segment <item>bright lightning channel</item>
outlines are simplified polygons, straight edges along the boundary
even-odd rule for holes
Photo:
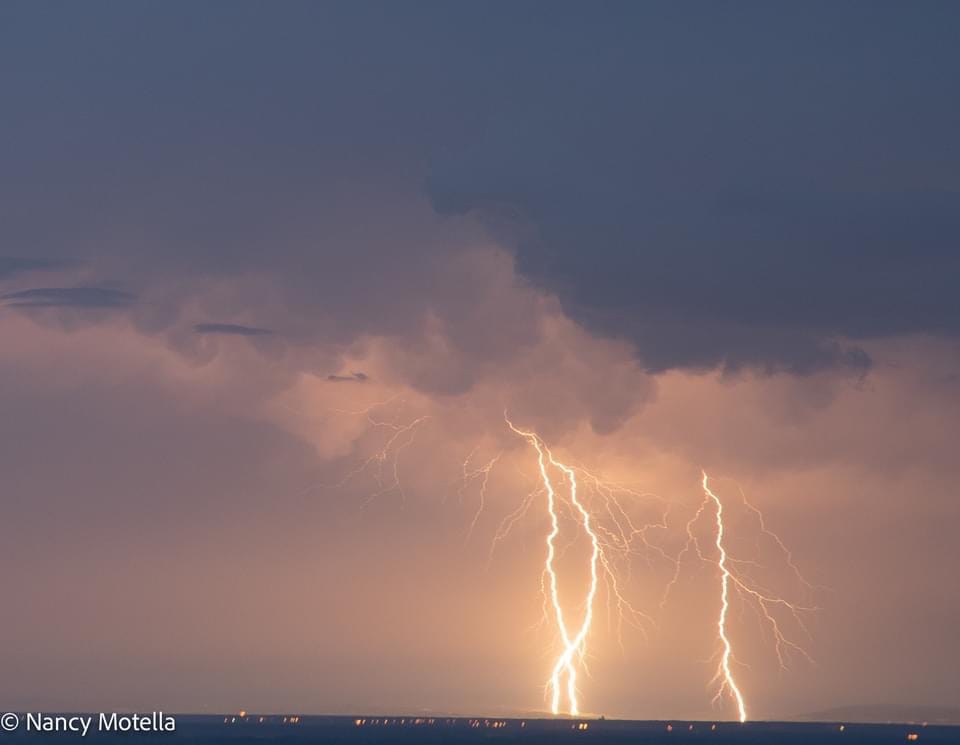
[[[559,461],[537,432],[517,428],[505,414],[505,421],[512,431],[535,448],[542,487],[528,495],[519,508],[505,520],[494,539],[494,544],[503,538],[517,519],[525,515],[534,497],[544,493],[550,526],[546,539],[546,555],[541,586],[545,602],[545,616],[552,615],[563,647],[554,663],[547,686],[552,712],[559,715],[565,698],[566,712],[573,717],[580,714],[577,685],[578,670],[585,667],[587,641],[594,623],[595,605],[601,578],[607,591],[608,605],[615,602],[618,637],[622,646],[622,622],[626,620],[643,633],[655,624],[649,616],[633,607],[622,593],[617,576],[617,565],[629,567],[629,560],[637,555],[663,554],[662,548],[648,541],[647,531],[653,527],[666,528],[664,521],[637,527],[617,498],[617,492],[640,498],[655,496],[634,492],[619,485],[605,482],[586,470]],[[560,600],[557,560],[557,540],[561,533],[560,506],[567,505],[576,522],[590,541],[589,580],[583,594],[583,612],[578,625],[574,625]],[[581,494],[581,480],[597,499],[599,512],[593,512]],[[566,494],[558,492],[550,471],[560,471],[567,486]],[[640,540],[643,552],[633,544]],[[615,615],[609,607],[608,618]],[[605,518],[610,526],[601,524]]]
[[[546,554],[540,587],[544,597],[544,621],[552,614],[562,645],[553,665],[547,687],[553,715],[559,714],[565,697],[567,714],[580,716],[577,683],[579,669],[585,669],[587,642],[594,622],[594,609],[601,578],[607,590],[608,618],[616,617],[618,637],[622,648],[622,624],[625,619],[643,633],[655,625],[649,616],[633,607],[619,590],[618,567],[629,570],[632,557],[643,556],[649,564],[652,555],[672,564],[675,570],[659,605],[662,610],[674,585],[678,582],[684,558],[692,549],[701,561],[714,564],[719,569],[721,605],[716,625],[720,647],[718,668],[710,683],[720,682],[713,700],[716,705],[726,693],[734,701],[740,723],[748,719],[746,700],[733,672],[736,659],[728,630],[731,592],[752,604],[773,635],[778,663],[786,670],[786,654],[793,651],[813,662],[805,650],[783,633],[775,609],[786,610],[809,637],[802,615],[817,608],[795,605],[752,582],[737,566],[759,564],[731,557],[725,544],[724,503],[711,488],[708,475],[701,471],[704,499],[686,525],[687,543],[675,558],[647,537],[649,529],[667,530],[665,513],[657,522],[637,526],[617,496],[628,495],[634,499],[657,497],[604,481],[582,467],[559,461],[537,432],[516,427],[504,412],[507,427],[532,445],[537,455],[540,487],[530,492],[513,512],[504,518],[493,537],[488,564],[496,547],[543,494],[551,527],[545,538]],[[406,420],[385,418],[373,413],[394,403],[396,396],[358,411],[336,411],[365,418],[372,430],[384,430],[389,434],[380,447],[333,486],[341,486],[369,470],[378,488],[363,501],[363,506],[393,490],[403,496],[399,470],[400,453],[413,444],[418,429],[432,417],[420,416]],[[590,542],[589,581],[584,592],[580,624],[575,626],[560,600],[557,541],[561,533],[560,508],[573,517]],[[503,452],[481,465],[472,465],[476,447],[462,464],[462,478],[458,494],[461,501],[470,482],[479,483],[477,507],[464,538],[468,542],[485,507],[488,481]],[[747,501],[741,489],[742,502],[758,521],[760,533],[776,545],[796,579],[810,591],[814,588],[801,576],[790,552],[777,535],[767,528],[761,512]],[[716,559],[706,556],[693,528],[711,506],[715,518],[713,536]],[[578,491],[582,486],[597,499],[599,512],[592,512]],[[550,470],[562,472],[567,494],[557,491]],[[634,547],[638,540],[644,550]],[[617,613],[610,607],[615,601]]]
[[[757,563],[737,560],[730,555],[725,542],[724,503],[711,488],[708,475],[703,471],[701,482],[704,498],[696,512],[686,524],[687,541],[676,560],[674,574],[667,586],[660,605],[663,609],[671,590],[678,581],[684,557],[692,549],[701,561],[716,564],[720,574],[720,609],[717,620],[717,629],[720,646],[719,663],[710,684],[720,682],[712,703],[717,704],[726,692],[736,705],[739,722],[745,722],[748,717],[745,697],[734,676],[733,667],[737,661],[729,635],[728,622],[731,591],[753,604],[762,622],[770,628],[774,639],[777,659],[781,669],[786,669],[786,653],[795,652],[812,662],[808,653],[798,644],[787,637],[783,631],[774,608],[785,609],[804,633],[808,633],[801,614],[817,608],[796,605],[750,581],[746,575],[737,571],[734,565]],[[808,589],[814,588],[800,574],[790,553],[777,535],[768,529],[759,510],[748,502],[741,492],[744,504],[758,520],[761,534],[771,539],[785,557],[786,564],[800,583]],[[713,544],[717,554],[715,559],[708,558],[701,549],[694,527],[709,506],[713,508],[714,518]]]
[[[566,691],[569,715],[579,716],[576,684],[577,674],[576,660],[582,660],[586,640],[593,619],[593,602],[597,591],[598,579],[597,567],[601,551],[599,541],[590,524],[590,516],[580,503],[576,494],[576,474],[572,469],[555,459],[551,452],[536,433],[519,429],[507,418],[507,424],[515,433],[525,438],[536,449],[540,473],[547,496],[547,508],[551,523],[551,529],[546,538],[547,552],[544,571],[548,578],[550,592],[549,597],[563,644],[563,650],[556,660],[550,677],[551,709],[554,715],[559,714],[563,677],[566,676]],[[556,492],[547,467],[548,462],[563,472],[568,479],[571,502],[579,513],[584,531],[589,535],[592,547],[590,562],[590,583],[586,594],[584,614],[580,625],[575,634],[570,633],[559,598],[558,580],[555,565],[556,552],[555,541],[560,532]]]
[[[746,722],[747,715],[744,699],[731,670],[730,663],[732,656],[732,648],[726,629],[726,620],[729,608],[728,594],[731,575],[727,567],[727,555],[723,542],[724,533],[723,518],[723,505],[719,498],[709,489],[707,472],[702,472],[702,486],[705,493],[714,503],[716,508],[716,528],[715,541],[719,556],[718,563],[721,573],[721,609],[718,619],[718,631],[723,647],[718,675],[722,673],[723,681],[714,701],[718,700],[725,690],[729,690],[735,700],[738,710],[740,723]]]

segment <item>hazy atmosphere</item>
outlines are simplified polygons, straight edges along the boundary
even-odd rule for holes
[[[703,505],[702,470],[723,504],[730,565],[772,598],[773,626],[735,583],[726,621],[737,680],[753,719],[791,717],[845,705],[960,706],[960,460],[960,140],[960,4],[850,2],[606,2],[598,14],[585,3],[7,2],[0,5],[0,368],[0,696],[9,707],[85,710],[514,713],[550,710],[549,677],[560,647],[543,582],[549,519],[536,448],[508,422],[575,468],[605,545],[630,549],[606,553],[577,688],[582,712],[637,718],[736,717],[735,699],[717,694],[719,584],[712,511],[684,530]],[[559,592],[571,618],[581,614],[591,546],[557,468]]]

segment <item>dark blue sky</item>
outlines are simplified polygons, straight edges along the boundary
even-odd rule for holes
[[[281,245],[276,234],[309,218],[319,204],[348,202],[343,209],[373,212],[386,191],[422,191],[441,214],[476,211],[507,233],[526,277],[558,293],[569,313],[598,331],[635,340],[640,358],[652,369],[748,365],[805,372],[825,366],[869,366],[858,340],[908,333],[957,335],[960,319],[953,283],[958,272],[960,132],[958,9],[955,3],[925,2],[907,11],[901,3],[607,3],[601,10],[576,3],[409,4],[287,3],[267,10],[262,3],[157,4],[136,2],[71,5],[29,2],[4,5],[0,58],[4,103],[0,245],[7,275],[32,261],[100,263],[115,274],[94,280],[124,282],[137,292],[164,273],[232,273],[267,267],[290,273],[331,260],[301,246]]]

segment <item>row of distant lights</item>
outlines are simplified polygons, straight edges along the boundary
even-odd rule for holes
[[[355,726],[430,726],[435,725],[438,720],[431,718],[396,718],[392,719],[386,718],[381,719],[375,718],[370,719],[362,718],[358,718],[354,720]],[[448,719],[444,721],[449,725],[457,720]]]
[[[430,726],[434,725],[440,720],[441,724],[456,725],[460,720],[453,718],[438,720],[433,718],[415,718],[411,719],[403,718],[373,718],[369,719],[357,717],[354,721],[355,726],[418,726],[425,725]],[[467,726],[473,729],[499,729],[506,728],[510,722],[506,720],[474,719],[466,719]],[[585,731],[590,727],[588,722],[579,722],[572,725],[573,730]],[[526,721],[520,721],[519,728],[526,728]]]
[[[920,736],[919,733],[913,732],[909,732],[906,736],[907,741],[912,742],[918,741]],[[845,732],[846,728],[846,724],[840,724],[837,730],[841,733]],[[672,732],[674,728],[673,724],[666,724],[666,732]],[[717,724],[715,723],[710,725],[710,731],[717,731]],[[687,728],[689,732],[695,729],[694,724],[689,724]],[[928,726],[927,722],[923,722],[921,726],[925,728]],[[585,725],[582,729],[586,729]]]
[[[228,716],[224,717],[224,724],[235,724],[239,720],[242,722],[250,722],[253,717],[249,716],[246,711],[241,711],[235,716]],[[280,719],[282,724],[299,724],[302,718],[298,716],[284,716]],[[256,719],[258,723],[263,723],[272,720],[272,717],[262,716],[258,716]]]
[[[370,719],[358,718],[354,720],[355,726],[434,726],[438,720],[433,718],[374,718]],[[476,729],[484,728],[491,729],[504,729],[508,724],[508,720],[470,719],[466,721],[469,727]],[[238,718],[244,722],[249,722],[251,718],[246,711],[240,711],[237,716],[228,716],[224,718],[224,723],[231,724],[236,723]],[[281,720],[282,724],[299,724],[302,717],[298,716],[283,716]],[[587,731],[589,727],[589,722],[576,722],[571,725],[571,729],[578,731]],[[905,738],[910,742],[919,741],[919,734],[915,732],[909,732]],[[457,719],[448,718],[440,722],[449,725],[459,723]],[[669,722],[666,726],[666,732],[674,732],[674,726]],[[269,719],[264,716],[258,716],[257,721],[262,724]],[[841,723],[838,727],[839,732],[843,733],[847,726]],[[717,731],[717,724],[710,724],[710,731]],[[688,724],[687,731],[694,731],[694,724]],[[520,721],[520,728],[526,728],[526,721]],[[921,726],[926,727],[928,723],[924,722]]]
[[[434,718],[373,718],[369,719],[363,718],[356,718],[353,723],[358,727],[365,726],[434,726],[438,721],[442,724],[451,725],[457,724],[460,720],[453,718],[438,720]],[[468,727],[477,729],[481,728],[498,729],[505,728],[508,724],[507,720],[470,719],[466,720]],[[520,722],[520,728],[526,727],[526,722]]]
[[[409,719],[404,718],[396,719],[362,719],[358,718],[353,721],[357,727],[369,725],[373,726],[424,725],[433,725],[438,721],[434,719]],[[498,729],[505,728],[508,724],[507,720],[470,719],[466,721],[468,726],[474,729],[486,728],[491,729]],[[589,722],[575,722],[570,727],[575,731],[587,731],[589,727]],[[919,741],[919,734],[915,732],[909,732],[905,738],[910,742]],[[458,723],[458,719],[447,719],[441,721],[449,726]],[[667,723],[666,732],[673,732],[675,728],[672,723]],[[712,723],[709,728],[710,732],[715,732],[718,724]],[[688,724],[687,730],[691,732],[695,730],[694,724]],[[845,731],[846,725],[842,724],[837,728],[841,733]],[[519,724],[520,728],[525,728],[526,722],[522,720]],[[922,726],[926,727],[928,723],[924,722]]]
[[[919,733],[913,732],[909,732],[906,736],[907,741],[912,742],[919,740]],[[842,733],[846,730],[846,725],[840,724],[837,730]],[[921,726],[925,729],[928,725],[928,722],[923,722]]]
[[[668,723],[666,726],[666,731],[671,733],[674,729],[674,725]],[[716,731],[717,727],[717,723],[713,723],[710,727],[710,731]],[[694,731],[695,727],[693,724],[689,724],[687,728],[689,732],[690,731]]]

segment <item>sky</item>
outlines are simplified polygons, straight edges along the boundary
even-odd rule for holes
[[[852,704],[960,705],[958,436],[960,432],[960,98],[960,7],[950,2],[491,2],[98,2],[75,4],[31,1],[0,4],[0,510],[0,587],[0,700],[23,709],[507,714],[545,710],[545,685],[560,643],[540,591],[549,526],[534,448],[504,421],[537,433],[558,459],[602,480],[649,543],[617,559],[618,587],[645,619],[620,623],[608,582],[601,588],[578,689],[583,711],[639,718],[735,716],[728,694],[713,705],[720,585],[710,518],[693,525],[706,557],[681,556],[706,471],[725,506],[725,535],[738,572],[806,610],[781,621],[795,648],[779,666],[770,627],[737,595],[728,618],[737,678],[755,718],[774,718]],[[561,595],[571,617],[581,612],[590,550],[567,500],[560,546]],[[601,510],[604,493],[582,475],[584,498]],[[506,535],[503,521],[529,505]]]

